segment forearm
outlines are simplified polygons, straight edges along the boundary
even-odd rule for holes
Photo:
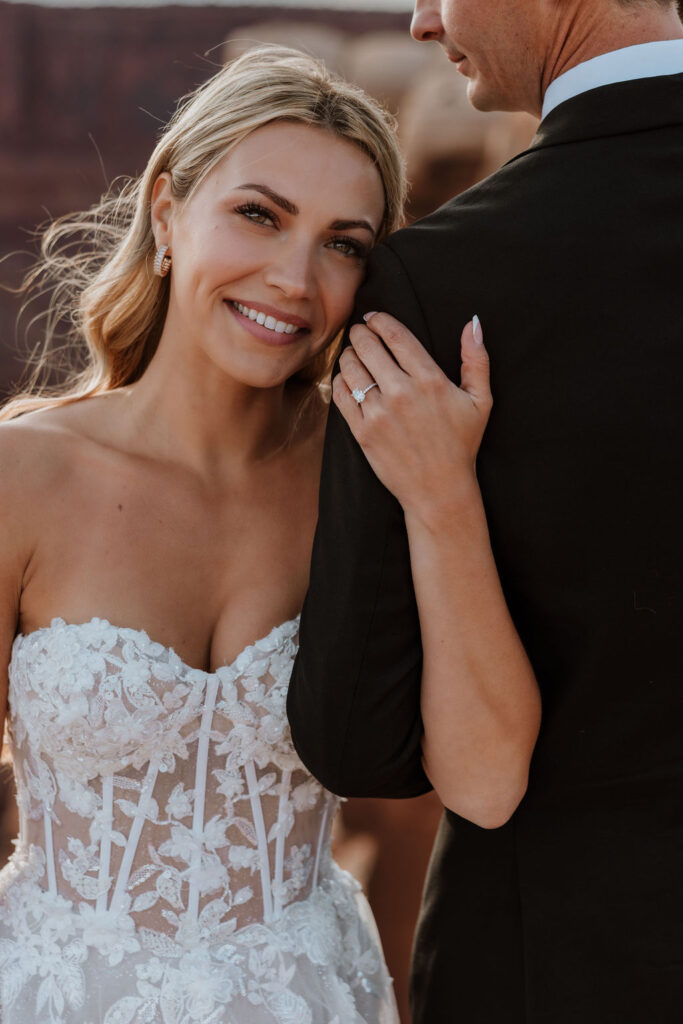
[[[529,766],[540,723],[540,698],[533,671],[507,609],[491,547],[484,508],[474,474],[470,480],[442,492],[437,500],[406,510],[406,522],[423,645],[423,667],[421,706],[424,728],[423,751],[425,771],[447,808],[485,827],[501,826],[514,810],[525,792]]]

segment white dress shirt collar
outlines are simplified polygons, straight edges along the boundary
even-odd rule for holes
[[[683,73],[683,38],[635,45],[604,54],[577,65],[561,75],[551,83],[545,94],[542,112],[543,118],[560,104],[584,92],[607,85],[640,79]]]

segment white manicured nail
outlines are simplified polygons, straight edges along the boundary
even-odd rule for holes
[[[475,314],[472,321],[473,326],[473,330],[474,340],[477,345],[483,345],[483,331],[479,317]]]

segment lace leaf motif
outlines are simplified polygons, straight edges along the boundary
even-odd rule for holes
[[[140,632],[118,629],[99,619],[75,628],[57,620],[50,629],[16,641],[10,673],[11,728],[20,799],[28,821],[36,822],[55,845],[59,874],[47,888],[46,849],[21,843],[0,885],[0,1014],[9,1024],[26,1023],[12,1010],[32,994],[35,1019],[44,1024],[85,1024],[91,1015],[84,1011],[93,979],[126,969],[116,1003],[105,1009],[104,1024],[156,1024],[179,1021],[225,1024],[225,1009],[238,1000],[263,1009],[276,1024],[312,1024],[313,1014],[306,995],[296,989],[300,961],[325,972],[342,1012],[336,1019],[361,1023],[354,992],[388,990],[386,974],[373,937],[363,931],[355,903],[356,884],[332,868],[327,842],[334,801],[304,770],[292,746],[285,715],[286,692],[296,648],[297,621],[281,626],[218,673],[199,673]],[[50,889],[63,880],[80,899],[74,903]],[[131,837],[138,835],[149,861],[138,864]],[[264,919],[266,890],[273,903],[271,920]],[[296,824],[298,844],[289,842]],[[73,834],[74,818],[84,825]]]

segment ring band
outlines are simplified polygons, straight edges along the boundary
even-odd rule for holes
[[[379,386],[377,382],[372,382],[367,388],[363,389],[356,388],[352,392],[352,396],[359,406],[364,402],[367,393],[374,388]]]

